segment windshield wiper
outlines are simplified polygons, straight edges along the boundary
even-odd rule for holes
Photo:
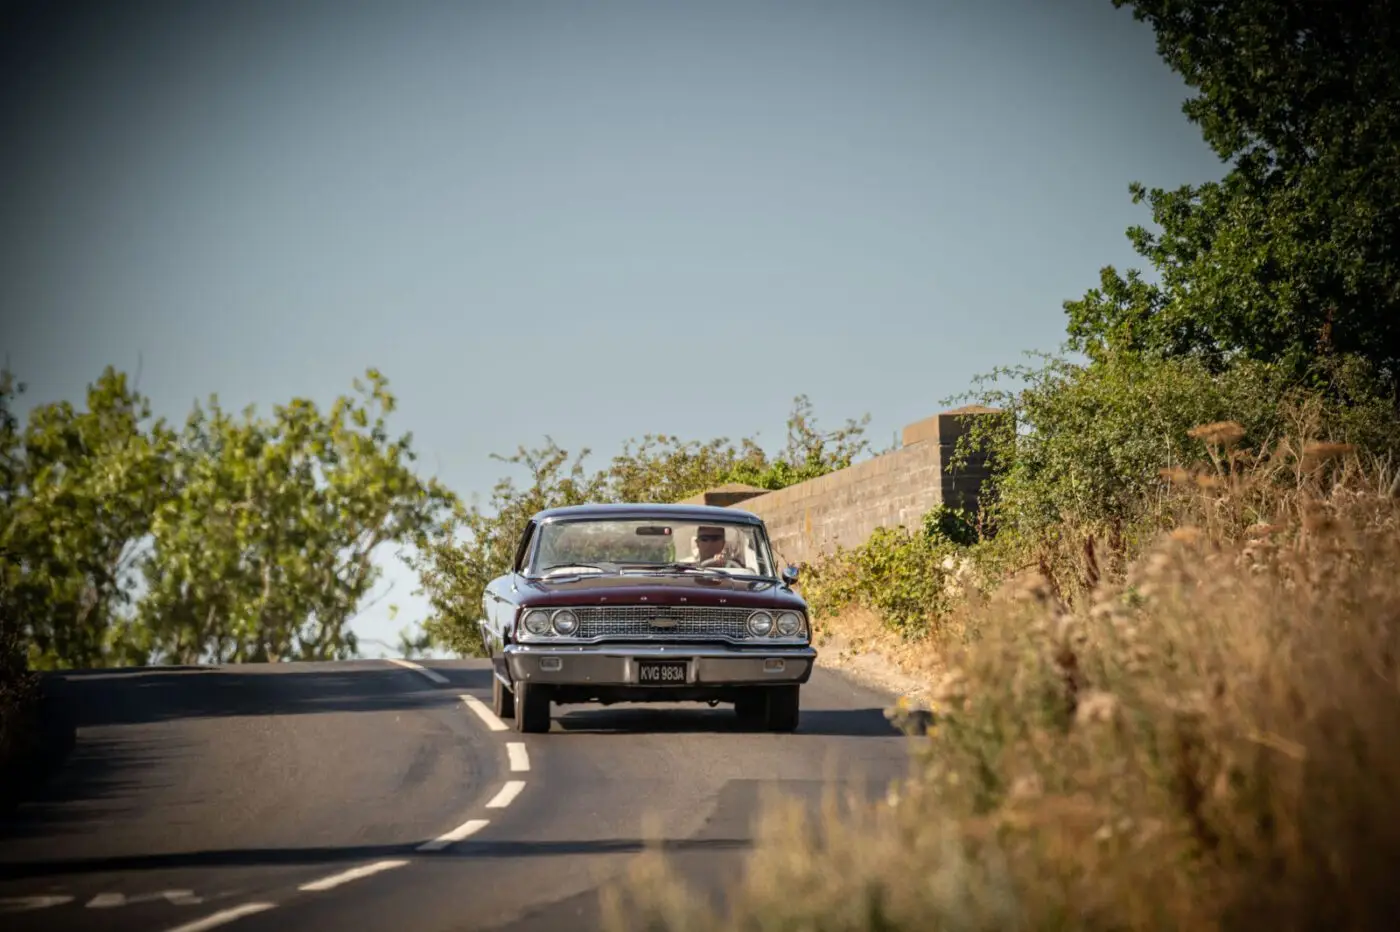
[[[687,570],[704,573],[726,575],[723,571],[716,567],[709,567],[691,563],[675,562],[654,565],[650,568],[657,570]]]
[[[601,566],[593,564],[572,562],[568,562],[544,567],[537,571],[543,575],[555,570],[580,568],[596,570],[600,572],[608,572],[611,565]],[[616,571],[615,566],[612,571]]]

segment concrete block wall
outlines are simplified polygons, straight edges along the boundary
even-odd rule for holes
[[[905,427],[899,449],[818,478],[772,492],[730,486],[698,495],[688,501],[718,504],[755,513],[764,519],[780,563],[809,563],[839,545],[851,548],[865,542],[878,527],[917,527],[928,510],[941,502],[974,511],[987,470],[980,457],[955,471],[950,464],[956,440],[967,431],[969,417],[1000,415],[995,409],[976,406],[946,411]]]

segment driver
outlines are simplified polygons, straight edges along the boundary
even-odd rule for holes
[[[724,528],[715,526],[706,526],[702,525],[697,528],[693,541],[696,553],[695,561],[697,565],[706,566],[724,566],[732,564],[724,552],[726,539]]]

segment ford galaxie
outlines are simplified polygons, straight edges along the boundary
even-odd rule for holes
[[[552,705],[635,702],[681,702],[732,703],[741,726],[789,732],[798,727],[800,687],[810,679],[815,659],[806,603],[793,587],[798,571],[792,566],[777,570],[764,522],[755,514],[723,507],[643,504],[593,504],[550,509],[536,513],[522,530],[509,571],[485,586],[481,630],[486,653],[492,661],[494,712],[523,732],[548,732]]]

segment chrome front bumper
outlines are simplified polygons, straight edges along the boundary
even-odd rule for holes
[[[502,650],[511,681],[561,685],[672,687],[727,685],[800,684],[809,680],[817,654],[812,647],[775,647],[771,649],[607,644],[588,646],[536,645],[510,644]],[[684,679],[643,680],[639,661],[665,661],[684,663]]]

